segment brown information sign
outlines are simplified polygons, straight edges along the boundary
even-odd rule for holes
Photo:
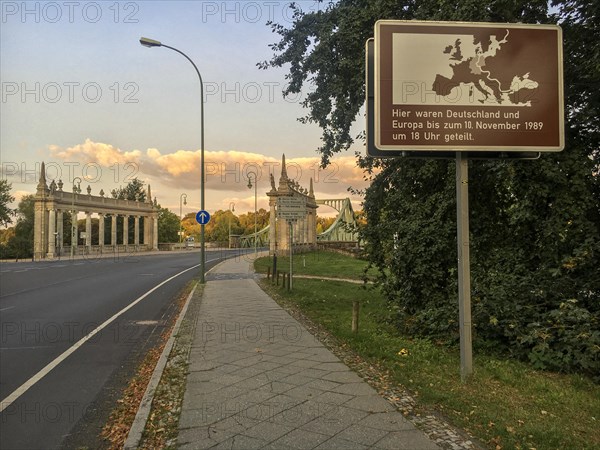
[[[563,83],[562,66],[562,33],[560,27],[552,25],[501,24],[399,21],[378,21],[375,26],[375,145],[381,151],[416,150],[441,151],[561,151],[564,147]]]

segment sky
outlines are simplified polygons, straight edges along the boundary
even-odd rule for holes
[[[182,209],[183,214],[200,210],[201,95],[199,78],[191,64],[181,55],[165,47],[147,48],[138,43],[142,35],[179,49],[195,62],[204,81],[206,188],[206,209],[211,213],[234,205],[237,215],[254,209],[254,189],[247,188],[249,172],[258,172],[258,207],[268,209],[269,172],[279,179],[282,154],[286,155],[288,174],[306,188],[312,176],[317,199],[352,197],[355,209],[360,209],[360,198],[349,193],[348,188],[366,187],[352,150],[363,151],[362,144],[335,159],[330,167],[320,170],[317,149],[320,145],[321,130],[314,124],[302,124],[296,119],[308,113],[300,104],[310,90],[308,85],[300,95],[283,98],[287,68],[259,70],[256,64],[273,56],[269,45],[280,40],[265,23],[270,20],[289,27],[292,21],[288,2],[270,1],[137,1],[133,2],[99,1],[31,2],[1,1],[0,76],[2,95],[0,106],[0,176],[10,182],[17,202],[23,195],[35,192],[41,161],[45,162],[48,181],[61,179],[68,192],[74,177],[82,178],[81,187],[91,186],[93,196],[125,185],[135,177],[150,185],[158,203],[179,215],[181,195],[187,194],[187,204]],[[315,1],[300,1],[300,5],[305,12],[324,7]],[[321,206],[319,215],[331,215],[334,211]],[[356,135],[364,125],[359,119],[355,127]]]

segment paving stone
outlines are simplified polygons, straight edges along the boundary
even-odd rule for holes
[[[332,372],[338,371],[341,372],[345,372],[349,370],[347,366],[344,364],[340,362],[328,362],[324,363],[320,363],[313,368],[317,369]]]
[[[260,390],[266,390],[270,392],[279,393],[283,393],[295,388],[297,388],[297,385],[282,382],[278,381],[270,381],[258,389]]]
[[[386,431],[369,427],[365,427],[360,425],[353,425],[340,432],[336,437],[338,437],[352,442],[356,442],[370,447],[389,433]]]
[[[421,431],[415,429],[413,430],[409,430],[398,432],[394,432],[390,433],[375,444],[377,448],[395,450],[440,450],[440,447],[438,446],[423,434]]]
[[[303,425],[302,429],[332,436],[337,434],[343,430],[360,422],[368,414],[359,410],[355,410],[338,405],[326,404],[321,404],[316,408],[324,413],[314,420]]]
[[[242,435],[236,435],[226,440],[211,448],[218,450],[242,450],[261,449],[268,443],[261,439],[256,438]]]
[[[277,439],[293,430],[294,428],[293,426],[289,426],[281,423],[277,423],[272,421],[264,421],[244,431],[243,434],[247,436],[259,438],[269,443]]]
[[[268,449],[294,448],[299,449],[310,449],[315,447],[329,439],[329,436],[323,434],[310,432],[303,430],[294,430],[264,448]]]
[[[330,373],[329,371],[313,368],[305,368],[297,373],[298,376],[302,376],[314,378],[322,378]]]
[[[214,392],[224,387],[222,386],[224,385],[210,381],[197,381],[193,378],[195,374],[191,374],[188,378],[188,383],[186,389],[191,395],[195,395]]]
[[[352,408],[364,410],[364,411],[374,413],[395,411],[394,407],[388,402],[384,399],[378,396],[358,396],[349,401],[344,405]]]
[[[297,386],[287,391],[286,395],[297,398],[303,400],[315,399],[324,392],[319,390],[309,388],[304,385],[300,386]]]
[[[323,378],[326,380],[331,381],[342,383],[347,383],[364,382],[356,373],[349,371],[344,372],[334,372],[324,376]]]
[[[319,450],[360,450],[370,448],[366,446],[353,441],[349,441],[338,436],[335,436],[330,439],[324,442],[314,449]]]
[[[360,421],[359,425],[372,428],[393,432],[403,430],[413,430],[416,428],[398,412],[393,412],[391,413],[377,413],[369,415]]]
[[[180,449],[192,450],[197,449],[207,449],[215,446],[233,436],[235,433],[224,430],[216,430],[211,426],[205,426],[186,429],[180,429],[178,437],[178,443],[177,448]]]
[[[360,382],[356,383],[346,383],[338,386],[331,391],[341,393],[358,396],[369,395],[374,396],[378,396],[377,392],[370,386],[364,382]]]
[[[306,384],[314,380],[314,378],[312,377],[302,376],[298,374],[293,374],[281,379],[280,381],[287,383],[294,384],[298,386]]]
[[[183,409],[180,417],[179,424],[179,429],[194,428],[207,426],[220,421],[227,417],[234,415],[237,411],[231,411],[225,408],[220,407],[220,405],[212,405],[196,409],[191,409],[187,408]]]
[[[333,391],[341,384],[336,382],[320,379],[316,379],[304,385],[305,387],[319,390],[324,391]]]
[[[293,366],[298,368],[309,368],[323,364],[319,362],[307,359],[299,359],[297,360],[292,362],[288,365]],[[300,371],[300,369],[296,370]]]
[[[330,392],[325,392],[320,394],[316,400],[323,403],[330,403],[340,405],[354,398],[353,396],[345,394]]]

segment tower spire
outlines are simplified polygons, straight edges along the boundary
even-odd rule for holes
[[[285,154],[283,154],[282,157],[282,165],[281,178],[286,179],[288,178],[286,165]]]
[[[312,176],[310,179],[309,192],[309,197],[314,198],[313,180]]]
[[[149,183],[148,185],[147,200],[148,203],[152,203],[151,187]]]
[[[48,193],[49,191],[46,181],[45,167],[45,163],[43,161],[41,164],[40,176],[39,181],[37,187],[37,194],[39,195],[43,195],[44,193]]]
[[[282,157],[282,164],[281,175],[279,181],[279,189],[287,189],[289,180],[288,177],[286,165],[285,154],[283,154]]]

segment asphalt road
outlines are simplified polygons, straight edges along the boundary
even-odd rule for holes
[[[120,392],[134,372],[136,365],[157,342],[168,321],[176,312],[175,300],[187,283],[199,273],[199,251],[179,253],[82,260],[70,260],[30,263],[1,263],[0,268],[0,420],[0,449],[41,449],[88,446],[95,449],[97,436]],[[239,251],[206,251],[207,270],[222,259]],[[104,327],[90,337],[90,333],[100,326]],[[136,305],[122,311],[136,301]]]

